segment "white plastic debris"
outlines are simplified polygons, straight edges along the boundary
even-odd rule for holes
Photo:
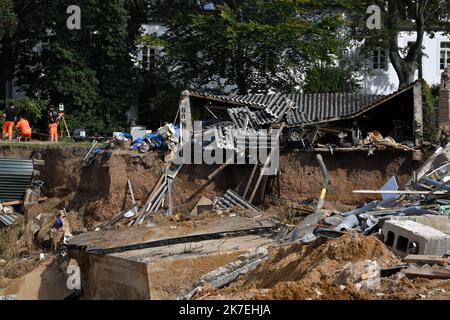
[[[377,261],[367,260],[354,263],[350,262],[345,265],[337,277],[337,281],[339,285],[347,285],[351,283],[354,284],[357,290],[363,289],[368,290],[375,290],[381,287],[380,267],[378,266]]]

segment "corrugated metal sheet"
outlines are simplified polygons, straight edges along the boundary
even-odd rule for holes
[[[234,127],[233,123],[228,122],[225,122],[221,123],[217,123],[213,126],[214,130],[215,140],[215,146],[218,148],[222,149],[235,150]]]
[[[22,159],[6,158],[0,157],[0,202],[9,201],[22,200],[26,190],[31,184],[34,170],[33,165],[33,161],[28,159]]]
[[[274,94],[276,95],[272,95],[272,99],[269,103],[265,110],[265,112],[278,121],[282,119],[286,112],[287,112],[292,108],[295,106],[295,102],[291,100],[291,99],[284,95],[278,94]]]
[[[261,126],[264,125],[270,124],[276,122],[277,119],[272,116],[268,114],[263,110],[259,110],[261,111],[256,111],[253,113],[255,118],[256,123]]]
[[[257,122],[256,121],[254,113],[247,107],[244,107],[240,108],[231,108],[227,109],[227,111],[235,126],[237,128],[241,129],[246,130],[249,128],[253,129],[257,129],[259,126]]]
[[[213,203],[214,208],[217,209],[232,209],[236,207],[238,207],[244,209],[248,209],[256,211],[260,211],[259,210],[232,190],[228,190],[225,194],[224,197],[216,197]]]
[[[266,95],[252,95],[244,96],[232,95],[228,96],[214,95],[210,95],[197,92],[190,92],[190,96],[196,97],[203,98],[214,101],[214,100],[226,103],[231,103],[243,106],[247,106],[262,109],[268,105],[260,102],[266,99]]]
[[[11,226],[19,217],[18,215],[14,214],[0,214],[0,222],[7,226]]]

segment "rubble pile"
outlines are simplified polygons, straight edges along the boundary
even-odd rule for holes
[[[180,125],[168,124],[154,132],[135,126],[128,132],[117,132],[103,144],[94,139],[90,148],[75,157],[69,153],[64,161],[58,160],[58,168],[43,168],[45,184],[34,182],[30,188],[47,195],[45,199],[27,192],[19,203],[1,203],[0,212],[0,287],[0,297],[23,299],[34,291],[36,299],[49,297],[99,299],[424,299],[447,297],[450,288],[450,144],[437,149],[419,168],[417,161],[422,161],[422,142],[420,116],[416,111],[421,100],[416,94],[421,83],[415,83],[387,97],[372,97],[353,95],[285,95],[211,96],[184,92],[180,104]],[[218,151],[224,161],[215,165],[176,162],[174,157],[189,150],[188,146],[201,151]],[[253,151],[260,153],[264,148],[267,158],[238,167],[234,159],[253,160]],[[385,122],[385,109],[403,101],[413,102],[414,108],[406,102]],[[351,195],[364,195],[364,202],[349,209]],[[39,293],[39,278],[52,280],[47,292]],[[196,133],[192,121],[197,112],[202,120]],[[274,165],[281,148],[284,152],[278,166]],[[264,131],[274,138],[268,145]],[[203,141],[205,133],[212,139]]]

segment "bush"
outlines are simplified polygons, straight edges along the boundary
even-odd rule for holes
[[[330,93],[351,92],[355,92],[361,88],[360,83],[354,78],[350,68],[342,66],[327,66],[319,65],[307,71],[303,88],[305,93]]]
[[[38,127],[48,107],[48,100],[34,99],[28,97],[24,97],[19,99],[13,100],[6,100],[6,106],[4,101],[2,107],[4,111],[7,105],[15,105],[17,111],[17,115],[25,117],[30,123],[31,127]]]
[[[437,131],[435,117],[435,109],[439,102],[439,89],[436,89],[436,87],[430,88],[430,87],[425,80],[422,80],[422,93],[424,102],[423,107],[423,114],[424,140],[427,141],[434,142],[437,137]]]

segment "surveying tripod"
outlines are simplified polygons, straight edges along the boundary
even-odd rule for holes
[[[67,135],[71,140],[71,136],[65,119],[64,114],[65,113],[61,112],[59,117],[61,122],[63,125],[60,129],[60,135],[62,139],[64,136],[64,129],[65,129],[67,133]],[[64,125],[64,128],[63,127]]]

